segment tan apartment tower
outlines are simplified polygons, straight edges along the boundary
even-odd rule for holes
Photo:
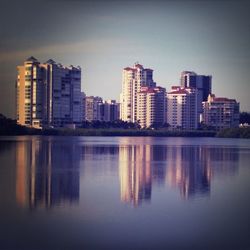
[[[148,87],[155,87],[156,85],[154,81],[153,80],[153,70],[151,69],[144,69],[144,68],[141,64],[137,63],[132,67],[127,67],[123,69],[122,80],[122,91],[120,95],[120,103],[121,107],[120,114],[120,119],[124,121],[133,122],[138,122],[137,101],[137,95],[139,91],[140,93],[142,85],[143,86]]]
[[[22,125],[39,128],[46,127],[62,127],[71,124],[80,124],[83,119],[81,91],[81,70],[79,66],[77,67],[72,66],[66,67],[50,59],[45,63],[40,63],[35,57],[31,57],[26,60],[22,66],[18,66],[18,72],[16,86],[16,102],[17,122]]]

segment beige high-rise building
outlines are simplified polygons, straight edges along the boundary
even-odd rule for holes
[[[165,111],[166,103],[166,92],[165,88],[159,87],[141,87],[141,91],[137,94],[137,101],[138,121],[139,125],[143,128],[149,127],[152,126],[160,126],[164,124],[165,123],[166,109]]]
[[[40,63],[34,57],[30,57],[25,61],[23,66],[18,66],[18,73],[16,85],[16,96],[17,100],[16,101],[17,121],[19,124],[34,127],[41,127],[45,115],[43,111],[44,107],[46,106],[44,100],[44,94],[46,91],[46,85],[43,67],[40,67]]]
[[[122,84],[122,91],[120,95],[121,110],[120,115],[120,119],[124,121],[133,122],[137,122],[138,118],[137,107],[137,93],[140,92],[142,86],[153,87],[157,86],[153,80],[153,70],[151,69],[146,69],[141,65],[137,63],[132,67],[127,67],[123,69]]]
[[[186,88],[178,87],[174,86],[173,88],[172,86],[172,91],[167,93],[167,122],[172,128],[189,129],[197,129],[198,127],[199,116],[197,110],[197,90],[194,88]]]
[[[18,66],[18,73],[16,85],[16,100],[17,122],[22,125],[39,128],[44,127],[61,127],[70,124],[80,124],[83,118],[82,116],[81,79],[81,68],[72,66],[66,67],[50,59],[45,63],[40,63],[35,57],[31,57],[26,60],[22,66]]]

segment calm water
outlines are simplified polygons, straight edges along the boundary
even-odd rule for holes
[[[144,249],[250,249],[250,140],[206,138],[90,137],[49,137],[26,136],[22,137],[0,137],[0,249]]]

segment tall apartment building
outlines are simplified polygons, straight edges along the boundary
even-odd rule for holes
[[[216,97],[215,95],[211,94],[206,102],[203,102],[203,122],[207,125],[215,127],[218,130],[225,128],[238,127],[239,125],[239,108],[240,104],[235,100],[222,97]]]
[[[101,102],[103,103],[98,103],[98,120],[107,122],[112,121],[118,120],[119,118],[120,104],[118,103],[114,100],[109,100],[105,101]]]
[[[81,92],[81,102],[82,108],[81,106],[82,114],[82,120],[85,121],[86,119],[86,114],[85,116],[86,108],[86,94],[83,92]]]
[[[200,117],[203,111],[202,102],[206,101],[210,93],[211,95],[212,81],[212,76],[208,75],[197,75],[195,72],[191,71],[183,71],[181,74],[181,87],[184,88],[196,88],[197,90],[197,105],[198,109],[197,111]]]
[[[138,115],[137,117],[139,125],[143,128],[153,126],[151,125],[158,126],[162,125],[165,123],[166,107],[166,92],[165,88],[159,87],[141,87],[141,91],[137,94],[137,109]]]
[[[120,115],[121,120],[132,122],[136,122],[138,120],[137,107],[137,93],[140,92],[142,86],[153,87],[157,86],[153,80],[153,70],[151,69],[146,69],[141,65],[137,63],[132,67],[127,67],[123,69],[122,82],[122,91],[120,95],[121,110]]]
[[[31,57],[26,60],[22,66],[18,66],[18,73],[16,85],[16,100],[17,122],[22,125],[39,128],[48,126],[49,127],[61,127],[70,124],[80,124],[82,120],[81,99],[81,71],[80,67],[66,67],[50,59],[45,63],[40,63],[35,57]]]
[[[98,114],[98,108],[99,104],[103,101],[101,97],[95,96],[86,96],[85,99],[85,120],[90,121],[94,121],[99,119]]]
[[[198,128],[198,124],[197,101],[197,90],[194,88],[189,88],[173,87],[171,92],[167,92],[167,122],[172,128],[191,129],[196,129]]]

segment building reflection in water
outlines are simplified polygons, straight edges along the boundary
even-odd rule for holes
[[[149,201],[151,198],[152,185],[166,182],[165,183],[178,188],[183,199],[189,199],[198,195],[203,196],[208,196],[210,192],[211,181],[214,176],[223,176],[235,174],[238,170],[239,152],[237,148],[221,147],[214,148],[209,146],[179,146],[140,144],[142,145],[126,145],[124,137],[119,150],[119,167],[120,189],[120,196],[122,202],[130,203],[136,206],[140,204],[144,201]]]
[[[120,198],[122,202],[129,203],[135,206],[151,201],[152,190],[154,185],[169,185],[173,187],[178,188],[183,199],[188,199],[198,196],[206,196],[210,195],[211,180],[215,177],[223,178],[227,175],[232,175],[238,172],[239,158],[239,149],[220,146],[216,147],[205,145],[173,145],[153,145],[153,138],[139,138],[136,145],[132,143],[131,138],[119,138],[119,145],[103,145],[70,143],[66,140],[61,141],[46,139],[37,139],[33,138],[30,140],[18,141],[16,145],[16,200],[20,206],[34,208],[43,207],[47,208],[57,205],[71,204],[79,201],[79,189],[80,181],[79,172],[80,160],[84,167],[83,170],[85,175],[94,174],[108,175],[117,173],[117,162],[119,166]],[[101,162],[105,163],[100,165]]]
[[[80,154],[78,148],[72,144],[61,144],[58,142],[52,142],[49,140],[37,140],[33,139],[29,141],[20,141],[17,143],[16,154],[16,199],[18,204],[23,207],[36,208],[42,207],[49,208],[55,205],[63,205],[78,202],[79,198],[79,161]]]
[[[136,206],[142,202],[142,201],[146,201],[151,199],[152,180],[151,165],[151,161],[150,159],[151,153],[150,145],[138,145],[134,146],[128,145],[130,146],[121,146],[119,150],[119,175],[120,183],[121,201],[131,203]]]
[[[178,186],[180,191],[181,196],[186,199],[193,197],[200,194],[202,196],[210,193],[211,181],[213,177],[221,175],[224,177],[228,175],[235,174],[238,170],[239,152],[237,148],[221,147],[199,146],[180,146],[178,147],[174,146],[172,147],[168,147],[167,159],[166,178],[167,183],[169,183],[173,186]]]

